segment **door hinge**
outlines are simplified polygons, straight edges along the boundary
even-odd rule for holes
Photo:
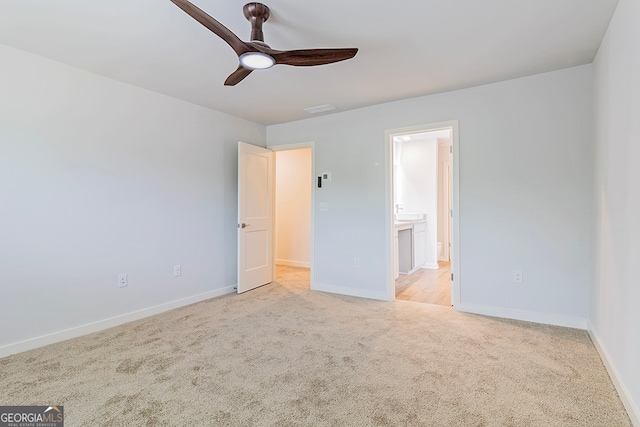
[[[452,154],[453,153],[453,149],[451,145],[450,147],[450,153]]]
[[[450,216],[453,217],[453,209],[450,209]]]
[[[455,280],[454,279],[453,280],[454,276],[452,272],[451,275],[451,281]]]

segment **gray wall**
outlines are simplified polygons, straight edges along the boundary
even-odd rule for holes
[[[640,158],[640,40],[637,33],[640,26],[640,3],[634,0],[621,0],[595,60],[597,168],[597,177],[595,186],[597,223],[595,228],[594,277],[591,299],[590,328],[602,353],[625,404],[636,425],[640,425],[640,334],[640,288],[639,284],[640,268]]]
[[[0,347],[17,342],[108,319],[217,290],[225,291],[236,283],[237,161],[237,140],[265,145],[265,127],[108,79],[0,45],[0,246]],[[115,284],[119,273],[129,274],[129,287],[119,290]],[[173,264],[182,264],[182,277],[173,278]]]
[[[332,182],[323,189],[316,189],[316,208],[322,202],[328,203],[329,212],[316,211],[315,262],[317,288],[379,298],[386,296],[390,264],[386,258],[385,181],[387,144],[385,130],[459,119],[461,277],[460,281],[461,303],[458,309],[566,325],[586,327],[589,303],[591,240],[592,230],[593,130],[592,66],[588,65],[545,74],[447,93],[416,98],[267,127],[267,145],[273,145],[311,141],[316,142],[316,170],[333,172]],[[524,284],[511,284],[513,269],[523,270]],[[353,258],[360,258],[361,268],[354,268]]]

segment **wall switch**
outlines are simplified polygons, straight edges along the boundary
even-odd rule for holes
[[[118,276],[118,287],[120,288],[128,286],[128,275],[126,274],[121,274],[119,275]]]
[[[523,274],[521,270],[514,270],[513,273],[513,283],[522,283],[523,279]]]
[[[173,270],[174,277],[180,276],[181,274],[181,265],[174,265]]]
[[[360,266],[360,262],[359,258],[355,258],[354,261],[354,266],[355,268],[359,268]]]

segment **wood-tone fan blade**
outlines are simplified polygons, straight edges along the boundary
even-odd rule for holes
[[[218,21],[196,6],[186,0],[170,0],[185,12],[197,21],[217,35],[230,45],[235,52],[240,55],[251,50],[251,48],[231,31]]]
[[[269,50],[268,54],[275,58],[276,64],[280,64],[296,66],[313,66],[333,63],[353,58],[359,50],[356,48],[341,48],[337,49],[309,49],[301,50],[279,51]]]
[[[241,64],[225,81],[224,85],[229,86],[233,86],[241,81],[250,74],[254,70],[244,68]]]

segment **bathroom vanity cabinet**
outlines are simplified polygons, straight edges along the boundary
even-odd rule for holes
[[[426,229],[426,220],[418,220],[414,221],[399,221],[394,224],[394,233],[395,273],[394,277],[397,278],[400,273],[409,274],[426,263],[426,243],[425,239]]]

